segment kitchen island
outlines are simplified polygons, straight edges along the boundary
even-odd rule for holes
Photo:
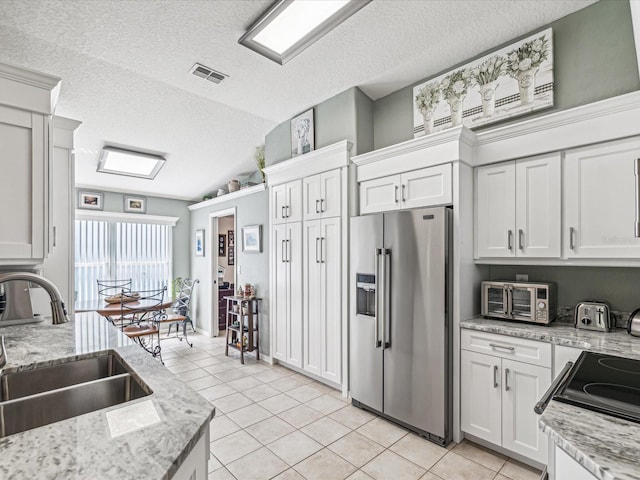
[[[539,428],[550,438],[549,455],[549,471],[554,480],[576,479],[623,480],[640,480],[640,468],[637,461],[638,444],[640,446],[640,424],[571,405],[552,400],[539,418]],[[546,342],[558,346],[564,346],[640,360],[640,338],[630,336],[621,328],[608,333],[577,329],[571,324],[553,323],[548,326],[536,325],[475,317],[460,323],[461,328],[514,337]],[[566,455],[580,466],[583,476],[574,474],[563,477],[559,474],[553,478],[553,473],[557,466],[559,449],[561,455]],[[534,404],[538,399],[532,399],[532,409]]]
[[[183,383],[151,356],[96,313],[82,313],[66,324],[52,325],[48,319],[43,323],[1,328],[0,335],[4,335],[7,355],[6,372],[62,363],[71,359],[95,356],[112,350],[123,359],[137,377],[152,390],[151,394],[138,399],[9,436],[0,439],[0,478],[23,479],[159,479],[180,478],[188,468],[188,479],[194,470],[198,472],[197,479],[206,478],[209,443],[209,424],[215,412],[214,407],[196,392]]]

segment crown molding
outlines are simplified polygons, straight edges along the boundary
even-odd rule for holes
[[[267,186],[263,183],[257,185],[241,189],[237,191],[233,192],[188,206],[188,210],[192,211],[201,209],[221,204],[228,202],[232,200],[264,191]]]
[[[60,93],[61,78],[51,75],[3,63],[0,63],[0,103],[6,105],[25,110],[50,115],[54,113]]]

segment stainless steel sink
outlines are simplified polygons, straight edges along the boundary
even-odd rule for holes
[[[75,360],[55,365],[20,371],[3,373],[0,377],[1,392],[0,403],[0,438],[143,397],[152,393],[149,387],[140,380],[123,360],[114,352],[108,352],[100,356]]]

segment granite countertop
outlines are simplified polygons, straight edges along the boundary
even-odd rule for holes
[[[613,417],[556,401],[551,401],[539,421],[540,428],[558,445],[587,470],[597,478],[603,480],[640,480],[640,467],[637,460],[640,441],[640,424]],[[541,341],[630,358],[640,359],[640,338],[631,336],[621,329],[606,333],[576,329],[572,325],[552,323],[548,326],[536,325],[476,317],[460,323],[461,328],[471,329]]]
[[[45,478],[50,479],[167,479],[173,476],[202,435],[206,434],[215,411],[214,407],[200,395],[178,379],[154,358],[95,313],[82,313],[69,323],[53,326],[48,318],[41,324],[5,327],[0,330],[0,335],[4,335],[8,361],[5,370],[32,368],[33,364],[42,365],[58,363],[64,358],[94,356],[99,353],[114,350],[154,392],[150,395],[122,404],[9,436],[0,439],[0,478],[23,479]],[[151,418],[147,425],[126,433],[116,434],[117,423],[135,422],[140,424],[142,417]]]

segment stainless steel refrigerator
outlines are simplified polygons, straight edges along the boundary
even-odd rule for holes
[[[351,218],[350,271],[351,308],[349,329],[350,363],[350,390],[353,404],[376,412],[405,426],[439,444],[446,445],[451,441],[452,403],[451,328],[451,208],[441,207],[361,216]]]

